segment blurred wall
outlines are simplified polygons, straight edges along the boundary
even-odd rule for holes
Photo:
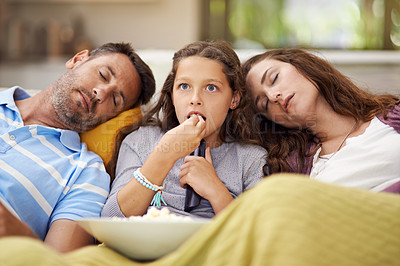
[[[53,57],[69,54],[88,46],[98,46],[107,42],[125,41],[131,42],[136,49],[178,49],[188,43],[199,39],[201,28],[201,0],[80,0],[0,0],[8,3],[2,19],[3,23],[3,34],[1,38],[3,54],[3,59],[21,60],[32,55],[42,54]]]
[[[331,62],[344,74],[350,78],[362,88],[378,94],[385,93],[391,93],[400,96],[400,52],[396,51],[348,51],[344,50],[334,51],[321,51],[317,54]],[[0,87],[9,87],[15,85],[19,85],[29,90],[34,93],[48,86],[66,71],[63,60],[48,60],[50,61],[35,63],[14,63],[0,64]],[[172,66],[172,57],[175,50],[169,49],[144,49],[137,52],[151,68],[155,76],[156,81],[157,91],[159,92]],[[266,51],[260,50],[240,49],[242,50],[236,50],[242,62],[254,55]]]

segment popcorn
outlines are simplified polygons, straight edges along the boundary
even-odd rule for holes
[[[153,206],[149,208],[146,214],[142,216],[132,216],[123,218],[117,217],[113,217],[112,220],[119,220],[117,221],[127,220],[140,221],[138,220],[159,221],[191,221],[192,219],[191,217],[187,216],[181,216],[170,213],[169,209],[166,207],[159,209]]]

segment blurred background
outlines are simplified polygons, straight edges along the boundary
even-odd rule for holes
[[[0,0],[0,87],[19,85],[34,92],[44,88],[66,71],[64,64],[75,52],[85,49],[91,49],[107,42],[130,41],[143,59],[151,66],[156,77],[157,87],[160,88],[170,68],[173,52],[194,40],[223,39],[229,41],[236,50],[242,60],[268,49],[283,47],[298,47],[314,49],[318,54],[327,59],[357,83],[369,90],[376,92],[388,92],[400,95],[400,0]]]

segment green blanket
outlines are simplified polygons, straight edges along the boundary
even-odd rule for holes
[[[385,193],[378,193],[341,187],[320,183],[303,176],[282,174],[269,177],[254,188],[243,194],[219,215],[215,217],[213,222],[203,228],[177,250],[158,260],[148,263],[135,262],[106,247],[98,246],[87,247],[65,254],[56,253],[39,241],[25,238],[11,237],[0,239],[0,265],[7,265],[158,265],[162,266],[197,265],[219,265],[223,266],[248,265],[306,266],[315,265],[333,266],[344,265],[375,265],[400,265],[400,195]]]

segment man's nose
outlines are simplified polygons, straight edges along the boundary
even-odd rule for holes
[[[104,88],[97,87],[93,88],[93,93],[95,97],[95,101],[97,101],[99,103],[103,103],[107,98],[112,90],[111,88]]]

